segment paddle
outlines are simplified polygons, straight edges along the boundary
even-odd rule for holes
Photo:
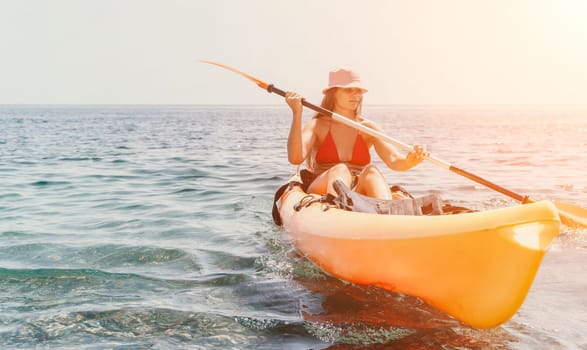
[[[313,104],[303,99],[302,104],[307,107],[317,112],[331,117],[335,120],[351,127],[358,129],[364,133],[381,139],[407,152],[413,151],[413,147],[375,130],[369,128],[346,117]],[[491,182],[476,175],[455,166],[429,154],[425,159],[439,166],[459,175],[463,176],[523,203],[531,203],[535,202],[527,196],[523,196]],[[580,227],[587,228],[587,209],[578,206],[573,204],[555,201],[554,204],[558,209],[561,222],[566,225],[573,227]],[[274,86],[252,76],[227,65],[211,61],[202,61],[202,62],[218,66],[234,72],[252,81],[262,88],[270,93],[275,93],[281,96],[285,97],[286,92]]]

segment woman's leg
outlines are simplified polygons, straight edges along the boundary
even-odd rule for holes
[[[336,196],[336,192],[331,184],[337,179],[342,180],[347,186],[351,186],[352,179],[352,175],[349,169],[345,164],[340,163],[335,165],[320,175],[312,182],[308,188],[308,193],[314,193],[323,195],[329,193]]]
[[[353,190],[364,195],[375,198],[382,199],[392,199],[392,195],[388,185],[384,177],[378,169],[374,165],[370,165],[365,167],[359,175],[357,181],[357,183]]]

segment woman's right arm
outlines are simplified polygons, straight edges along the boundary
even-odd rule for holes
[[[303,97],[297,93],[293,92],[287,92],[285,97],[287,102],[293,113],[291,126],[288,139],[288,159],[291,164],[301,164],[306,158],[311,147],[313,139],[313,130],[315,123],[314,118],[302,128],[302,109],[303,111],[302,101]]]

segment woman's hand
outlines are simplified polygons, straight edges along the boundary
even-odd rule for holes
[[[407,157],[406,155],[406,160],[412,167],[418,164],[424,160],[424,159],[430,155],[431,154],[427,151],[425,146],[415,145],[414,145],[412,151],[408,153]]]
[[[302,101],[304,99],[302,95],[298,94],[297,92],[289,91],[288,90],[285,95],[286,102],[289,106],[294,114],[298,114],[297,113],[301,114],[303,108]]]

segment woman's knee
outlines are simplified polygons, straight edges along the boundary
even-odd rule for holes
[[[331,177],[337,178],[335,177],[351,178],[352,176],[351,172],[347,165],[342,163],[340,163],[333,166],[328,170],[330,178]]]
[[[388,187],[385,179],[383,175],[377,167],[370,165],[365,168],[359,177],[355,190],[358,192],[371,197],[382,199],[391,199],[391,193]]]
[[[383,175],[378,168],[374,165],[367,165],[363,170],[361,175],[365,177],[372,178],[378,178],[383,179]]]
[[[336,193],[332,187],[332,183],[335,180],[340,179],[350,187],[352,179],[352,175],[348,167],[344,164],[336,164],[320,175],[312,182],[308,188],[308,192],[320,194],[324,194],[328,193],[334,194]]]

